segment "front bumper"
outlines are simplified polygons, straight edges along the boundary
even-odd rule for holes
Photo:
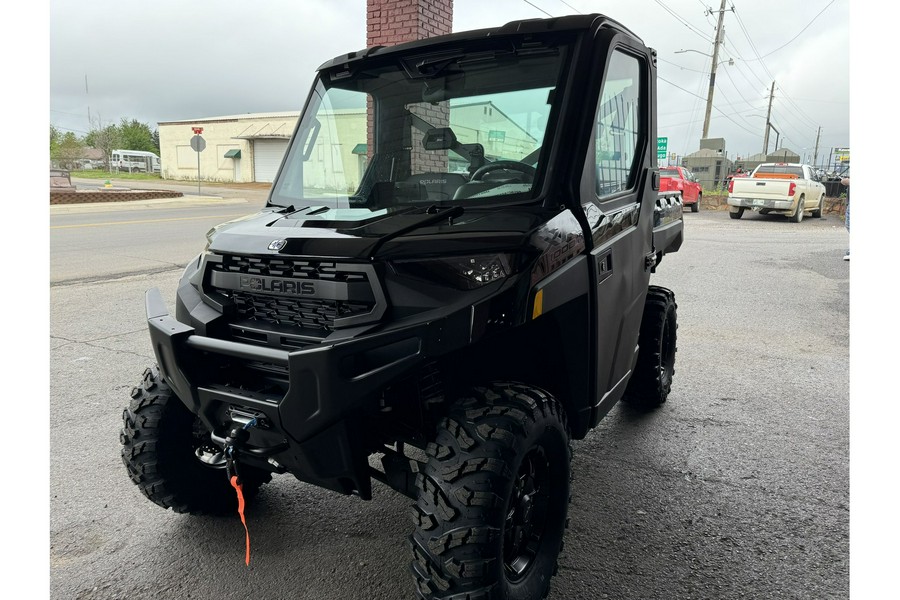
[[[343,493],[355,492],[365,498],[370,497],[371,487],[367,460],[368,452],[353,427],[368,410],[376,407],[383,387],[422,364],[428,356],[457,349],[470,342],[470,311],[456,311],[440,319],[342,341],[290,351],[203,336],[169,314],[158,290],[152,289],[146,293],[147,316],[153,350],[163,376],[183,403],[213,432],[213,439],[222,438],[231,422],[256,417],[259,425],[251,429],[247,445],[240,449],[239,459],[249,463],[272,461],[302,480]],[[247,368],[272,373],[288,385],[273,389],[250,389],[222,384],[224,374]]]

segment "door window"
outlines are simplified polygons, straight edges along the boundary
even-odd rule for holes
[[[640,65],[638,59],[616,50],[611,58],[607,75],[602,88],[595,129],[596,191],[598,198],[603,199],[633,188],[636,181],[636,156],[641,128],[640,94],[641,90]]]

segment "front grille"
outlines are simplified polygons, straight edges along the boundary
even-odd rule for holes
[[[299,335],[324,336],[334,329],[336,320],[363,316],[372,313],[377,306],[370,278],[377,277],[371,267],[316,260],[271,256],[252,256],[222,255],[209,262],[211,290],[231,301],[233,308],[233,322],[254,322],[262,327],[273,326],[286,333],[293,329]]]
[[[308,280],[322,280],[344,282],[364,282],[368,280],[363,272],[342,270],[337,263],[325,261],[303,260],[279,257],[251,257],[231,255],[222,255],[222,263],[214,265],[213,269],[225,272]]]
[[[364,303],[346,302],[331,300],[309,300],[240,292],[223,292],[233,300],[236,308],[237,314],[246,319],[283,326],[293,326],[305,329],[317,329],[332,330],[335,319],[349,317],[371,312],[372,306]]]

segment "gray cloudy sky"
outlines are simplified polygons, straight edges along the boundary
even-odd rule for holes
[[[101,0],[84,3],[67,0],[50,0],[50,123],[81,135],[90,130],[88,112],[96,126],[134,117],[155,127],[157,122],[253,112],[300,110],[317,66],[334,56],[365,47],[365,0],[263,0],[254,3],[232,0],[156,0],[148,4]],[[761,152],[769,88],[774,79],[773,123],[781,132],[783,145],[811,158],[818,126],[822,126],[819,159],[833,147],[849,146],[849,0],[729,0],[720,62],[734,59],[734,65],[719,64],[710,137],[726,137],[729,157]],[[682,154],[696,150],[702,130],[715,25],[718,0],[454,0],[454,31],[496,26],[511,20],[594,12],[606,13],[632,29],[659,53],[659,135],[669,137],[669,150]]]

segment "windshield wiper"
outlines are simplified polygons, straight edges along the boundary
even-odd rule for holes
[[[379,239],[374,243],[369,251],[369,256],[374,257],[383,245],[387,242],[417,229],[433,225],[446,219],[450,221],[461,216],[465,212],[462,206],[453,206],[443,210],[436,204],[430,206],[425,212],[426,217],[405,227],[400,228],[386,235]]]

